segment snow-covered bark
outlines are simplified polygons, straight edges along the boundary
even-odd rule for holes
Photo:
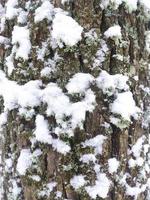
[[[150,40],[149,31],[150,9],[148,0],[96,0],[92,1],[74,0],[39,0],[35,1],[21,0],[2,0],[0,6],[0,118],[0,199],[9,200],[39,200],[43,199],[58,200],[89,200],[93,199],[122,200],[134,199],[141,200],[150,200],[150,148],[149,129],[150,115],[149,100]]]

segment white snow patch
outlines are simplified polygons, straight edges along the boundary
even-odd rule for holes
[[[29,29],[27,29],[27,27],[14,26],[14,28],[12,32],[12,44],[16,44],[15,45],[19,44],[19,47],[17,47],[16,52],[16,58],[19,58],[20,57],[24,59],[24,60],[28,59],[28,58],[31,48],[30,38],[29,33]]]
[[[70,147],[64,142],[58,139],[53,139],[51,135],[50,134],[49,128],[48,127],[48,123],[44,118],[43,116],[38,114],[36,117],[36,127],[34,133],[36,137],[36,140],[43,143],[50,144],[51,144],[55,151],[56,150],[60,153],[65,154],[70,151]]]
[[[14,17],[18,15],[18,9],[16,8],[18,4],[18,0],[8,0],[6,4],[6,18],[10,20],[14,18]]]
[[[122,2],[122,0],[102,0],[100,5],[102,9],[106,9],[108,6],[109,5],[113,5],[114,9],[117,9]]]
[[[48,106],[47,107],[46,114],[49,116],[55,116],[57,124],[62,124],[63,127],[66,127],[65,132],[70,131],[69,126],[72,130],[73,129],[77,127],[81,127],[82,129],[83,122],[85,119],[86,111],[92,112],[95,106],[95,96],[92,90],[90,88],[86,91],[84,99],[80,101],[73,103],[70,100],[68,96],[64,93],[63,93],[62,89],[57,86],[58,85],[54,83],[50,83],[44,88],[46,89],[41,89],[42,83],[41,81],[37,80],[33,81],[29,81],[29,82],[23,85],[18,85],[15,81],[11,81],[6,78],[4,73],[0,70],[0,95],[3,97],[4,101],[4,107],[5,111],[14,109],[15,108],[19,108],[19,113],[20,111],[21,115],[25,114],[26,115],[27,108],[31,108],[27,110],[31,110],[31,114],[34,114],[34,110],[32,113],[32,108],[38,106],[42,103],[43,103]],[[66,121],[64,120],[65,116],[69,117],[70,118]]]
[[[40,182],[41,180],[40,176],[37,175],[34,175],[30,176],[31,179],[37,182]]]
[[[100,48],[98,50],[96,54],[96,59],[95,59],[93,64],[93,68],[98,67],[100,67],[105,60],[105,58],[109,50],[107,45],[105,41],[103,40],[101,40],[100,44]]]
[[[16,46],[13,46],[12,50],[10,55],[5,58],[5,64],[7,68],[8,75],[10,76],[12,73],[15,67],[14,66],[14,54],[16,51]]]
[[[127,85],[128,77],[124,75],[121,74],[111,75],[105,71],[103,70],[99,75],[96,80],[97,84],[100,89],[102,89],[103,93],[109,95],[115,94],[114,93],[116,89],[121,90],[125,90],[125,91],[129,89],[129,86]]]
[[[70,106],[70,102],[68,97],[62,92],[61,88],[58,87],[57,84],[53,83],[49,83],[45,89],[43,91],[43,102],[47,103],[48,107],[46,112],[48,116],[54,115],[56,116],[56,120],[61,120],[68,111],[68,109]]]
[[[19,14],[17,19],[18,23],[23,24],[27,22],[27,16],[29,14],[22,9],[19,11]]]
[[[43,2],[42,5],[35,10],[35,15],[34,19],[35,23],[37,23],[43,20],[44,19],[48,19],[48,21],[52,21],[54,12],[54,8],[52,4],[47,0]]]
[[[119,161],[115,158],[112,158],[108,159],[108,170],[110,174],[111,172],[111,174],[115,172],[117,172],[117,170],[119,166]]]
[[[55,182],[51,182],[49,183],[45,185],[44,185],[43,189],[37,194],[41,197],[45,197],[45,196],[49,197],[50,195],[50,194],[56,186],[58,184]]]
[[[4,112],[0,114],[0,132],[2,130],[2,126],[6,124],[7,122],[7,112]]]
[[[8,44],[9,43],[9,39],[6,37],[0,35],[0,44]]]
[[[120,114],[124,120],[130,121],[130,117],[133,116],[135,118],[139,117],[138,116],[139,111],[140,113],[140,109],[137,107],[133,98],[133,94],[129,91],[125,92],[117,94],[117,97],[114,102],[110,105],[110,109],[112,113],[116,114]]]
[[[18,171],[20,175],[25,175],[28,168],[30,168],[32,164],[32,155],[30,151],[30,149],[22,149],[20,153],[20,155],[18,159],[17,166],[17,171]]]
[[[68,91],[68,93],[72,94],[75,93],[84,93],[86,89],[87,90],[90,86],[90,84],[94,81],[94,77],[92,75],[84,73],[77,73],[73,76],[74,77],[70,79],[68,85],[67,83],[66,87]]]
[[[146,31],[145,34],[145,40],[146,46],[145,47],[148,53],[150,54],[150,31]]]
[[[35,120],[36,124],[36,128],[34,132],[35,136],[37,141],[45,143],[52,144],[52,137],[49,133],[48,123],[44,118],[42,115],[37,115],[36,118],[36,122]]]
[[[86,183],[86,182],[83,175],[77,175],[73,177],[70,181],[70,183],[75,190],[76,190],[85,185]]]
[[[140,0],[140,4],[142,4],[146,10],[147,9],[149,12],[150,10],[150,4],[149,0]]]
[[[115,37],[120,38],[122,37],[121,31],[121,27],[119,25],[115,25],[109,28],[108,29],[108,30],[104,32],[105,37],[107,38],[111,38]]]
[[[71,0],[61,0],[62,5],[63,4],[67,2],[67,3]]]
[[[111,185],[111,181],[107,178],[106,174],[102,173],[100,173],[97,175],[97,179],[94,186],[89,186],[85,187],[85,189],[91,198],[96,199],[98,196],[102,198],[106,198],[109,191],[110,185]]]
[[[90,146],[94,147],[96,156],[98,154],[102,154],[102,147],[103,143],[106,138],[107,137],[102,135],[98,135],[96,136],[95,137],[85,141],[86,142],[82,143],[84,147]]]
[[[59,139],[53,139],[52,145],[54,150],[55,150],[60,153],[65,155],[66,154],[70,151],[71,147],[70,149],[70,146],[61,140]]]
[[[143,136],[141,137],[137,140],[137,141],[132,147],[131,151],[136,158],[140,157],[141,152],[143,147],[143,143],[145,142],[146,138],[147,137]]]
[[[17,181],[13,179],[12,181],[11,179],[12,188],[12,192],[11,190],[12,195],[12,199],[16,199],[19,198],[20,194],[21,196],[21,191],[22,191],[21,187],[18,186]]]
[[[137,183],[137,186],[133,187],[132,187],[127,184],[126,185],[126,194],[130,196],[133,196],[135,200],[136,199],[137,199],[140,193],[143,193],[146,189],[146,185],[142,185],[141,187],[141,185]]]
[[[64,116],[69,116],[71,117],[70,121],[72,129],[73,128],[77,127],[82,127],[82,123],[85,119],[86,110],[92,112],[95,106],[95,96],[93,92],[90,89],[86,91],[85,99],[79,102],[71,103],[69,99],[56,84],[52,83],[51,83],[47,85],[43,92],[43,102],[47,103],[48,106],[46,111],[48,116],[53,115],[55,115],[56,119],[56,120],[58,123],[62,123]]]
[[[52,38],[56,40],[59,45],[60,42],[64,42],[67,45],[72,46],[74,45],[82,39],[81,32],[82,34],[83,29],[73,18],[62,13],[57,13],[54,18],[53,23]]]
[[[96,158],[94,154],[85,154],[81,156],[80,160],[81,162],[89,164],[91,162],[95,163],[96,162]]]

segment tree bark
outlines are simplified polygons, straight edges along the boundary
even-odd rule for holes
[[[85,187],[75,190],[70,183],[71,178],[75,175],[83,175],[90,186],[95,185],[96,177],[94,163],[82,163],[80,159],[83,154],[93,153],[94,149],[90,147],[83,148],[82,143],[101,134],[106,137],[103,143],[102,154],[97,156],[97,164],[100,165],[101,173],[105,173],[111,184],[106,199],[109,200],[130,200],[135,198],[135,196],[128,195],[126,186],[127,184],[135,190],[138,182],[141,187],[145,185],[150,177],[150,171],[146,170],[145,167],[150,168],[148,159],[150,154],[149,137],[149,128],[146,122],[146,118],[149,114],[149,98],[143,88],[149,88],[149,53],[146,51],[145,34],[148,30],[148,20],[142,6],[138,5],[138,9],[130,13],[123,2],[116,10],[112,6],[102,9],[98,0],[83,0],[69,1],[63,4],[58,0],[53,0],[52,2],[55,8],[60,8],[68,12],[70,16],[80,24],[84,29],[82,35],[82,39],[76,46],[71,48],[66,45],[62,47],[52,48],[50,40],[52,28],[52,23],[45,19],[38,23],[34,23],[34,17],[35,9],[41,5],[41,1],[31,1],[30,8],[26,9],[24,4],[28,1],[20,0],[17,7],[28,11],[27,19],[27,23],[19,25],[17,21],[17,16],[10,20],[6,18],[4,30],[1,30],[1,35],[11,40],[8,45],[0,44],[0,69],[5,72],[8,79],[12,81],[16,81],[18,85],[23,85],[27,83],[31,80],[41,80],[44,88],[50,82],[57,83],[64,93],[66,93],[66,86],[70,79],[77,73],[88,73],[96,78],[103,69],[112,75],[121,74],[129,76],[129,85],[133,95],[136,105],[142,109],[142,113],[138,119],[131,118],[131,122],[126,128],[119,128],[110,121],[111,112],[109,102],[114,101],[94,84],[91,87],[96,96],[96,106],[92,112],[87,111],[83,125],[83,129],[76,127],[74,130],[74,136],[68,138],[64,135],[60,136],[62,140],[68,143],[71,149],[65,156],[53,149],[51,145],[32,141],[33,133],[36,127],[35,123],[36,115],[40,114],[44,116],[52,129],[58,125],[54,116],[47,116],[44,103],[35,108],[35,114],[32,118],[28,119],[23,116],[19,115],[18,107],[7,111],[7,123],[2,126],[1,131],[1,142],[0,146],[1,152],[1,183],[2,187],[1,196],[2,200],[58,200],[89,200],[93,198],[86,192]],[[8,74],[6,63],[6,59],[11,53],[13,46],[11,42],[12,32],[15,25],[24,26],[28,26],[30,33],[30,39],[32,47],[28,60],[18,59],[13,54],[13,59],[14,69],[11,75]],[[32,166],[27,171],[25,175],[20,175],[17,171],[17,163],[22,149],[29,149],[33,153],[37,150],[41,150],[42,153],[37,157]],[[140,157],[144,159],[144,163],[141,166],[129,167],[129,160],[136,159],[131,149],[142,136],[146,138],[143,143],[142,149],[149,147],[145,155],[143,149],[140,153]],[[53,61],[56,54],[61,58],[55,65],[56,70],[48,77],[41,77],[41,72],[49,58]],[[117,40],[111,38],[107,38],[103,35],[108,29],[117,23],[121,28],[122,38]],[[105,59],[98,65],[94,66],[95,59],[97,59],[97,51],[103,48],[103,42],[106,43],[108,50],[104,54]],[[116,173],[111,174],[108,169],[108,160],[115,157],[119,162],[119,167]],[[49,195],[40,196],[39,193],[46,190],[46,184],[51,182],[56,182],[57,184]],[[37,54],[37,49],[42,49],[42,42],[46,42],[47,48],[44,56],[44,60],[39,60]],[[148,200],[148,187],[139,193],[136,197],[137,200]],[[97,35],[93,40],[89,40],[86,34],[90,31]],[[1,96],[1,101],[0,112],[4,113],[4,102]],[[73,102],[77,102],[82,97],[71,97]],[[7,163],[10,158],[12,162],[12,166],[8,170]],[[40,182],[32,179],[32,175],[40,177]],[[6,1],[1,1],[2,6],[6,8]],[[126,181],[126,185],[122,185],[126,174],[127,176]],[[122,59],[118,59],[117,54],[122,55]],[[15,187],[17,188],[18,194],[15,194]],[[104,199],[97,195],[96,199]],[[54,132],[52,137],[57,138]],[[138,76],[138,81],[133,78]],[[108,127],[103,125],[107,123]],[[59,197],[59,191],[62,195]],[[105,101],[107,97],[109,100]]]

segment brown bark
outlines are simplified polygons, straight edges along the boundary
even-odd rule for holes
[[[18,178],[18,184],[22,189],[22,195],[17,199],[26,200],[33,200],[44,199],[37,196],[37,192],[40,191],[44,184],[51,181],[56,181],[57,185],[53,193],[50,197],[44,197],[48,200],[62,199],[81,200],[89,200],[91,199],[84,190],[75,191],[71,186],[69,182],[73,175],[78,174],[85,174],[88,178],[91,184],[95,184],[95,173],[91,164],[87,166],[80,163],[79,159],[83,152],[86,153],[92,151],[88,149],[82,150],[80,143],[99,134],[107,135],[107,139],[104,143],[103,148],[103,154],[99,156],[99,163],[104,171],[112,181],[112,185],[108,195],[107,200],[129,200],[134,198],[130,196],[126,196],[125,189],[117,182],[118,177],[128,172],[132,175],[132,180],[128,181],[134,186],[133,178],[137,177],[139,172],[138,168],[133,170],[129,169],[128,162],[131,156],[128,156],[128,149],[136,143],[137,139],[144,135],[148,138],[148,130],[142,127],[142,118],[138,120],[132,120],[132,124],[129,127],[122,130],[111,124],[109,132],[102,126],[105,122],[110,123],[109,117],[110,117],[109,105],[103,100],[107,97],[93,85],[96,96],[97,105],[92,113],[86,113],[86,119],[84,123],[84,130],[75,129],[74,133],[74,137],[68,139],[71,147],[71,151],[66,157],[53,150],[51,146],[38,143],[36,147],[42,149],[42,154],[39,158],[38,163],[38,171],[32,169],[24,176],[19,177],[16,171],[16,165],[18,157],[22,148],[31,147],[30,137],[35,127],[34,118],[29,121],[19,116],[15,110],[9,113],[9,120],[2,132],[3,140],[2,159],[4,163],[9,154],[14,154],[13,162],[13,170],[10,174],[5,171],[3,165],[4,186],[4,191],[3,200],[11,200],[9,194],[11,193],[10,188],[12,187],[10,182],[11,178]],[[102,10],[99,6],[99,1],[95,0],[81,0],[71,1],[68,4],[62,5],[60,0],[52,1],[56,7],[60,7],[69,11],[70,15],[82,26],[86,32],[94,29],[98,36],[98,40],[94,43],[87,45],[84,33],[83,38],[79,43],[76,50],[70,51],[65,49],[57,49],[58,54],[64,59],[56,65],[57,70],[52,77],[46,78],[40,78],[40,71],[43,67],[43,61],[39,61],[35,53],[35,46],[41,47],[41,43],[47,40],[49,36],[48,26],[51,25],[45,20],[35,25],[33,19],[34,9],[30,11],[28,18],[30,25],[32,48],[30,59],[26,62],[15,60],[16,68],[10,78],[20,84],[23,84],[31,80],[41,79],[46,84],[51,81],[56,82],[64,90],[67,82],[75,73],[79,72],[90,73],[96,77],[102,68],[112,74],[120,73],[129,75],[131,79],[131,88],[138,107],[143,100],[145,112],[148,104],[148,97],[144,98],[139,85],[149,86],[147,73],[148,69],[149,56],[145,50],[145,37],[144,33],[148,29],[146,20],[143,16],[143,11],[139,6],[138,11],[129,13],[122,4],[116,11],[109,8]],[[100,45],[100,41],[103,37],[103,33],[114,24],[119,24],[122,29],[123,40],[127,43],[126,47],[120,44],[111,39],[106,40],[109,50],[105,60],[101,67],[92,68],[94,57]],[[116,157],[120,163],[118,175],[110,175],[107,169],[108,159],[112,157]],[[4,36],[10,38],[14,24],[17,24],[16,19],[6,21]],[[5,66],[5,59],[9,54],[12,47],[6,49],[2,46],[0,47],[1,65],[2,70]],[[41,181],[37,183],[30,179],[31,174],[37,174],[41,177]],[[54,51],[48,44],[48,51],[45,60],[49,57],[53,59]],[[36,113],[44,114],[45,110],[44,105],[37,109]],[[138,200],[146,200],[146,192],[138,196]],[[63,166],[68,165],[69,162],[72,166],[69,171],[64,171]],[[115,54],[120,54],[125,58],[121,61],[114,57]],[[62,191],[62,198],[56,198],[55,191]],[[46,117],[50,124],[56,125],[55,119]],[[27,67],[31,62],[34,67],[34,71]],[[139,79],[138,83],[131,78],[137,75]],[[20,72],[25,69],[26,75]],[[129,63],[125,60],[129,55]],[[144,68],[140,66],[145,62]],[[23,0],[18,3],[23,5]],[[3,103],[0,108],[3,110]],[[32,1],[33,5],[37,3]],[[21,63],[19,67],[16,66]],[[97,199],[101,199],[99,196]]]

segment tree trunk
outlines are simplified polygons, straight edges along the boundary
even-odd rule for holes
[[[113,1],[84,0],[68,1],[55,0],[35,1],[20,0],[16,4],[11,1],[1,0],[0,9],[0,29],[1,33],[0,40],[0,93],[1,99],[0,114],[0,129],[1,135],[0,150],[1,158],[0,167],[1,171],[0,186],[0,199],[5,200],[88,200],[92,199],[123,200],[149,200],[150,180],[149,112],[149,59],[150,52],[149,11],[147,6],[140,1],[135,9],[126,1],[121,1],[117,4]],[[64,29],[68,29],[67,35],[70,29],[69,19],[73,25],[75,21],[79,24],[74,25],[74,33],[71,37],[78,39],[74,45],[68,43],[73,41],[65,38],[65,34],[59,38],[54,38],[54,19],[60,14],[69,18],[63,18]],[[79,39],[75,30],[77,25],[83,27],[81,38]],[[25,27],[23,32],[15,33],[15,27]],[[47,6],[41,11],[37,9],[45,2]],[[36,13],[40,13],[40,19],[35,20]],[[25,30],[29,30],[30,41],[26,40],[28,34]],[[130,95],[131,102],[128,102],[128,95]],[[51,13],[48,6],[52,6]],[[29,46],[29,53],[25,52]],[[117,112],[115,106],[119,104]],[[122,100],[118,99],[122,94]],[[2,77],[5,72],[6,78]],[[87,77],[86,82],[83,77]],[[65,19],[68,20],[65,25]]]

